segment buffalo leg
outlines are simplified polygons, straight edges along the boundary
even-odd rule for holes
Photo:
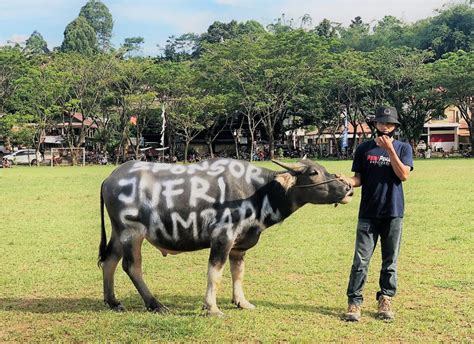
[[[116,299],[114,291],[114,276],[118,263],[122,257],[122,251],[121,244],[113,233],[112,236],[107,246],[105,259],[101,263],[103,274],[103,281],[104,301],[112,310],[119,311],[123,311],[124,309],[120,302]]]
[[[254,309],[255,306],[246,300],[243,290],[243,284],[244,272],[245,268],[244,257],[246,252],[234,249],[230,251],[229,257],[231,272],[233,283],[233,293],[232,302],[238,307],[244,309]]]
[[[139,236],[128,238],[127,242],[122,242],[123,248],[123,268],[132,281],[134,285],[142,297],[146,306],[147,310],[154,312],[159,312],[164,313],[168,311],[168,308],[161,304],[152,294],[143,280],[142,267],[141,247],[143,241],[143,237]]]
[[[222,316],[224,315],[220,310],[217,305],[216,297],[218,286],[221,280],[222,275],[224,266],[230,251],[231,243],[217,243],[215,244],[211,244],[210,256],[208,266],[208,272],[207,289],[206,291],[204,308],[207,309],[207,314],[211,316]]]

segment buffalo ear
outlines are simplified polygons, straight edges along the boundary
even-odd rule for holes
[[[305,170],[306,166],[298,163],[284,163],[274,160],[270,160],[274,163],[295,174],[300,174]]]

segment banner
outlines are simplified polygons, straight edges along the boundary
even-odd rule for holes
[[[347,116],[346,114],[344,122],[344,126],[342,142],[341,147],[342,145],[342,149],[346,149],[348,146],[348,127]]]
[[[162,116],[161,114],[162,119],[162,123],[161,138],[160,143],[161,147],[164,147],[165,139],[165,128],[166,124],[165,109],[165,105],[163,102],[162,107]]]

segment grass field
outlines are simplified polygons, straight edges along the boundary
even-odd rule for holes
[[[248,252],[246,262],[245,291],[249,300],[258,307],[253,311],[240,311],[231,305],[231,281],[228,265],[218,293],[218,303],[226,315],[223,319],[203,317],[201,307],[205,290],[208,250],[164,257],[146,242],[143,250],[145,280],[158,298],[172,310],[172,314],[163,316],[146,312],[140,297],[125,273],[119,268],[116,275],[116,294],[128,310],[124,313],[112,313],[102,304],[102,276],[96,264],[100,236],[99,199],[100,183],[114,167],[14,168],[0,171],[0,342],[19,341],[113,342],[158,341],[202,341],[211,342],[234,341],[296,341],[315,342],[328,341],[373,342],[474,342],[474,160],[452,160],[415,161],[415,170],[405,185],[406,213],[399,266],[399,293],[394,301],[398,317],[391,324],[375,318],[380,252],[378,248],[372,262],[366,287],[362,322],[348,323],[339,320],[346,307],[345,294],[352,258],[360,189],[352,203],[344,206],[306,206],[280,225],[267,229],[257,246]],[[332,172],[349,173],[351,161],[323,163]],[[273,168],[270,163],[260,165]]]

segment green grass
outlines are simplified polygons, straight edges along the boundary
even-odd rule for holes
[[[380,250],[374,255],[365,292],[363,319],[360,323],[347,323],[339,320],[346,307],[345,294],[352,258],[360,189],[352,203],[344,206],[306,206],[283,223],[267,230],[256,247],[248,252],[245,285],[246,296],[258,308],[253,311],[241,311],[230,305],[231,285],[228,265],[218,295],[218,303],[227,316],[222,319],[203,317],[201,307],[205,288],[208,250],[165,257],[148,244],[143,247],[145,280],[158,298],[172,309],[173,314],[164,316],[146,312],[141,299],[126,274],[119,268],[116,275],[116,293],[128,311],[120,314],[107,310],[102,302],[102,277],[96,263],[100,235],[99,200],[99,185],[113,167],[17,168],[0,171],[0,341],[56,341],[79,342],[104,341],[124,342],[147,341],[265,341],[318,341],[383,342],[418,341],[473,342],[474,292],[474,160],[448,160],[416,161],[415,170],[405,185],[406,214],[399,267],[399,292],[394,302],[398,317],[395,322],[387,323],[376,319],[374,294],[377,290]],[[351,161],[330,161],[322,163],[331,171],[349,173]]]

